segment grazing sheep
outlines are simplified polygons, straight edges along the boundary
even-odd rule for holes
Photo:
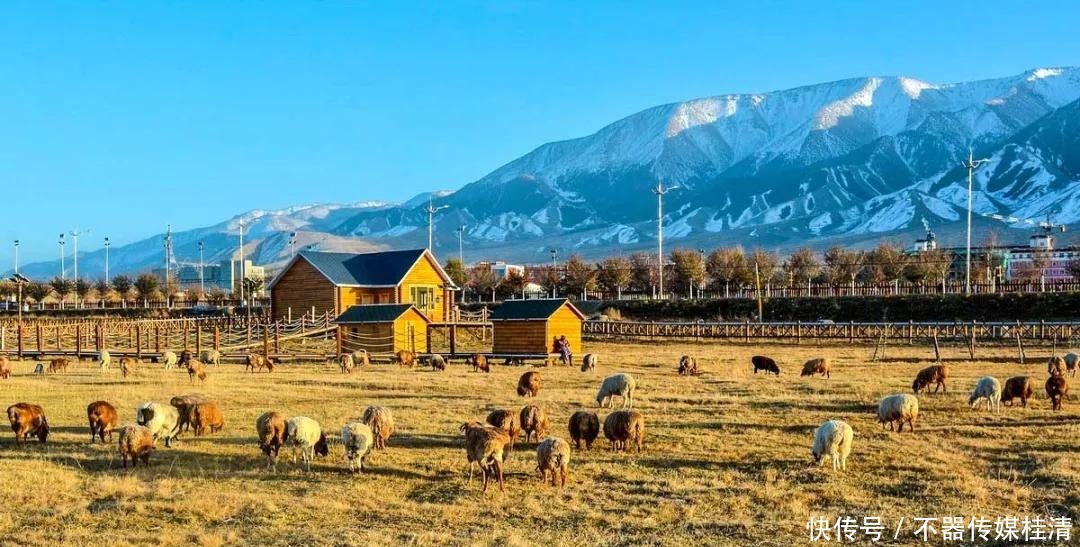
[[[442,355],[438,354],[433,354],[430,359],[429,363],[433,371],[444,371],[446,368],[446,360]]]
[[[108,442],[112,441],[113,430],[116,426],[118,422],[118,415],[114,406],[105,401],[96,401],[89,404],[87,408],[87,415],[91,437],[91,443],[95,443],[95,438],[100,438],[103,443],[106,442],[106,435],[108,435]]]
[[[1080,355],[1070,352],[1071,353],[1066,353],[1063,357],[1069,377],[1075,377],[1077,368],[1078,362],[1080,362]]]
[[[315,455],[326,457],[329,452],[326,437],[317,421],[307,417],[299,416],[291,419],[286,422],[285,440],[300,448],[301,455],[307,471],[310,471],[311,463]]]
[[[805,377],[813,376],[815,374],[820,374],[824,377],[831,378],[831,365],[828,358],[816,358],[805,362],[800,376]]]
[[[812,450],[813,464],[819,465],[823,464],[826,456],[830,456],[834,471],[846,470],[846,461],[851,452],[853,440],[853,430],[849,425],[840,420],[827,420],[815,432]]]
[[[472,355],[470,359],[470,363],[473,367],[473,372],[481,372],[490,373],[490,365],[485,355],[477,353]]]
[[[1067,365],[1063,358],[1058,356],[1052,356],[1047,363],[1048,374],[1052,376],[1063,376],[1067,369]]]
[[[127,469],[129,457],[133,467],[137,466],[138,459],[142,459],[144,466],[148,466],[150,456],[154,449],[154,435],[148,427],[137,425],[127,425],[119,430],[119,436],[118,447],[123,466]]]
[[[535,405],[530,405],[522,408],[519,415],[519,422],[521,431],[525,433],[525,443],[534,437],[537,442],[545,435],[549,426],[549,422],[545,412]]]
[[[508,446],[511,441],[504,431],[496,427],[491,427],[475,422],[462,424],[460,431],[465,435],[467,456],[469,464],[469,485],[473,477],[473,463],[477,464],[482,474],[483,484],[483,491],[486,492],[491,474],[498,482],[500,491],[504,491],[504,481],[502,463],[509,451]]]
[[[1033,398],[1034,391],[1032,378],[1028,376],[1017,376],[1006,379],[1001,397],[1001,403],[1012,404],[1013,399],[1018,398],[1020,399],[1022,407],[1026,407],[1027,400]]]
[[[350,374],[353,370],[355,366],[355,362],[352,354],[344,353],[338,356],[338,363],[342,374]]]
[[[930,385],[934,385],[934,391],[936,394],[940,388],[945,394],[947,391],[946,381],[948,376],[948,369],[946,365],[939,364],[927,367],[920,370],[913,382],[912,387],[913,392],[917,395],[921,391],[929,388]]]
[[[1061,411],[1064,400],[1068,393],[1068,385],[1064,376],[1052,376],[1046,380],[1045,388],[1046,392],[1052,404],[1052,411]]]
[[[490,412],[486,419],[487,423],[503,431],[507,434],[509,439],[508,452],[513,450],[516,441],[520,431],[520,425],[518,421],[518,417],[510,411],[502,409],[498,409]]]
[[[7,408],[7,414],[12,429],[16,437],[16,444],[21,446],[25,441],[26,435],[36,436],[41,443],[45,443],[50,432],[49,426],[42,407],[38,405],[19,402]]]
[[[256,428],[259,440],[259,444],[261,449],[268,460],[268,466],[272,467],[276,467],[276,462],[281,446],[285,444],[286,440],[286,420],[284,416],[276,412],[266,412],[258,417],[256,421]]]
[[[633,408],[633,394],[636,389],[636,382],[630,374],[624,373],[618,373],[609,376],[604,379],[598,392],[596,399],[598,406],[604,407],[613,405],[613,397],[617,395],[622,398],[622,404],[621,408]]]
[[[12,370],[10,364],[8,360],[5,356],[0,356],[0,378],[7,379],[11,376]]]
[[[586,372],[594,370],[596,369],[598,359],[596,354],[589,353],[585,355],[582,361],[581,372]]]
[[[273,366],[268,358],[262,355],[250,353],[246,356],[245,363],[245,370],[253,373],[265,368],[268,373],[273,371]]]
[[[986,376],[979,379],[969,399],[969,406],[974,408],[980,400],[986,399],[987,405],[987,410],[1000,411],[1000,404],[1002,388],[999,380],[993,377]]]
[[[766,356],[752,356],[751,361],[753,366],[754,374],[757,374],[760,369],[765,374],[771,373],[776,375],[780,375],[780,369],[775,360]]]
[[[175,407],[154,402],[144,402],[137,407],[136,420],[138,424],[149,428],[153,436],[153,440],[155,444],[159,438],[164,438],[166,447],[170,447],[178,432],[179,415]]]
[[[354,472],[364,470],[366,460],[373,448],[374,444],[373,432],[368,425],[358,422],[352,422],[343,427],[341,434],[342,443],[345,449],[345,457],[348,469]]]
[[[197,377],[201,383],[205,383],[207,375],[205,364],[198,360],[192,359],[187,362],[187,370],[189,377],[189,382],[192,384]]]
[[[683,355],[679,360],[678,371],[678,375],[697,375],[699,372],[696,359],[687,355]]]
[[[191,426],[195,431],[195,436],[200,436],[207,432],[208,428],[210,433],[215,433],[221,430],[224,425],[224,419],[223,414],[217,404],[210,402],[199,402],[194,405],[191,410]]]
[[[199,361],[205,364],[212,365],[220,365],[221,359],[221,352],[215,349],[207,349],[201,351],[199,355]]]
[[[907,394],[894,394],[881,399],[878,410],[878,419],[884,429],[886,423],[892,431],[894,423],[898,425],[897,432],[902,432],[905,422],[909,427],[909,431],[914,432],[914,422],[918,419],[919,409],[919,403],[917,397]]]
[[[62,358],[56,358],[58,359],[53,359],[49,362],[48,371],[50,373],[66,372],[71,363],[70,359]]]
[[[547,473],[550,472],[552,486],[565,487],[571,455],[570,445],[565,441],[556,437],[545,439],[537,448],[537,472],[541,481],[546,483]]]
[[[132,375],[136,372],[138,362],[135,358],[129,357],[121,357],[119,360],[119,366],[122,376],[126,378],[127,376]]]
[[[570,436],[575,445],[576,449],[580,450],[583,440],[587,450],[590,450],[593,442],[598,437],[600,430],[600,423],[596,413],[588,411],[577,411],[570,418],[568,427]]]
[[[176,367],[178,364],[179,359],[176,353],[171,351],[166,351],[162,353],[160,359],[164,366],[164,370],[170,370]]]
[[[98,363],[101,370],[105,370],[112,366],[113,362],[110,352],[106,350],[102,350],[99,354],[98,359]]]
[[[196,394],[186,394],[173,397],[170,401],[170,405],[176,408],[178,414],[177,431],[177,435],[184,430],[190,429],[193,417],[192,412],[196,404],[208,401],[205,396]]]
[[[395,362],[400,366],[410,368],[414,366],[416,361],[416,355],[412,351],[406,350],[399,350],[395,355]]]
[[[379,406],[369,406],[365,410],[362,416],[361,421],[366,425],[370,427],[374,436],[375,448],[380,450],[386,448],[386,442],[394,432],[395,424],[391,411],[387,407]]]
[[[541,377],[539,372],[535,371],[527,371],[520,376],[516,391],[518,396],[525,397],[536,397],[541,388]]]
[[[189,362],[193,360],[193,353],[187,349],[183,349],[180,354],[177,365],[178,367],[187,368]]]
[[[615,410],[605,418],[603,429],[605,436],[611,444],[611,451],[627,451],[631,442],[636,446],[636,450],[639,454],[642,450],[645,432],[645,423],[644,416],[636,410]]]
[[[362,368],[370,364],[370,360],[369,355],[367,351],[363,349],[358,349],[352,353],[352,355],[354,366]]]

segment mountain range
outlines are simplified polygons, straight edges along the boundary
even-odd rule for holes
[[[175,255],[181,263],[198,260],[198,241],[206,244],[206,262],[236,256],[239,224],[245,224],[245,255],[260,264],[281,265],[296,249],[357,250],[424,247],[427,242],[427,203],[446,207],[435,214],[435,254],[456,256],[460,226],[467,261],[498,258],[531,263],[547,262],[554,247],[562,258],[575,252],[591,258],[655,246],[657,200],[650,191],[659,181],[676,188],[664,196],[664,233],[667,246],[705,248],[734,244],[786,249],[801,245],[871,245],[884,238],[906,240],[930,226],[941,234],[957,234],[967,206],[967,170],[961,167],[970,150],[989,161],[976,171],[974,204],[980,230],[999,229],[1010,239],[1022,239],[1031,227],[1024,219],[1052,218],[1067,225],[1080,218],[1080,67],[1040,68],[1010,77],[942,85],[906,77],[862,77],[766,93],[721,95],[654,107],[623,118],[586,137],[545,144],[458,190],[426,193],[401,204],[379,202],[303,205],[275,211],[252,210],[215,225],[173,234]],[[163,265],[161,234],[111,250],[113,272],[135,272]],[[24,265],[24,273],[45,277],[59,271],[58,261]],[[98,271],[105,256],[99,251],[79,255],[84,271]],[[288,245],[294,231],[297,245]]]

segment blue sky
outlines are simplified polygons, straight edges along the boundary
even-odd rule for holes
[[[82,240],[83,249],[99,247],[105,234],[121,245],[161,231],[168,222],[180,229],[215,223],[241,211],[323,201],[404,200],[424,190],[460,187],[545,142],[586,135],[621,117],[657,104],[722,93],[766,91],[862,75],[908,75],[940,83],[1003,76],[1036,67],[1078,64],[1080,4],[1065,2],[1014,3],[996,2],[505,2],[251,2],[5,3],[0,6],[0,178],[5,203],[0,222],[0,271],[11,267],[13,239],[22,239],[22,262],[56,257],[56,235],[77,226],[94,232]]]

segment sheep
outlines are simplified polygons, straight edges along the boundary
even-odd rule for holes
[[[138,424],[149,428],[155,445],[159,438],[164,438],[166,447],[170,447],[179,433],[178,429],[179,415],[175,407],[154,402],[144,402],[137,407],[136,420]]]
[[[1064,376],[1052,376],[1046,380],[1045,388],[1046,392],[1052,404],[1052,411],[1061,411],[1064,400],[1068,393],[1068,385]]]
[[[430,359],[430,364],[433,371],[444,371],[446,368],[446,360],[442,355],[438,354],[433,354]]]
[[[362,416],[361,421],[366,425],[370,427],[374,436],[375,444],[375,448],[381,450],[386,448],[386,442],[394,432],[395,424],[391,411],[387,408],[382,406],[369,406],[365,410]]]
[[[50,373],[66,372],[71,363],[70,359],[63,358],[51,359],[48,368],[48,372]]]
[[[633,408],[633,394],[636,389],[636,383],[634,379],[630,374],[624,373],[618,373],[606,377],[603,381],[596,397],[597,405],[603,407],[613,405],[613,397],[617,395],[622,398],[622,404],[621,408]]]
[[[1017,376],[1006,379],[1001,397],[1001,403],[1012,404],[1013,399],[1018,398],[1020,399],[1022,407],[1026,407],[1027,400],[1033,398],[1034,393],[1033,384],[1033,380],[1027,376]]]
[[[164,351],[161,356],[160,359],[163,364],[165,370],[170,370],[176,367],[178,363],[178,357],[176,353],[172,351]]]
[[[370,427],[360,422],[352,422],[343,427],[341,434],[342,443],[345,449],[345,457],[348,469],[353,472],[363,472],[367,458],[372,450],[374,443],[373,433]]]
[[[1048,374],[1052,376],[1063,376],[1067,369],[1067,365],[1064,359],[1058,356],[1052,356],[1047,363]]]
[[[284,416],[276,412],[266,412],[258,417],[256,421],[256,428],[259,440],[259,444],[261,449],[268,460],[268,466],[272,467],[276,467],[276,461],[281,447],[286,441],[286,420]]]
[[[565,487],[571,455],[570,445],[562,439],[554,437],[545,440],[537,446],[537,472],[541,481],[546,483],[547,473],[551,472],[551,486]]]
[[[595,370],[598,360],[597,355],[591,353],[585,355],[582,361],[581,368],[581,372],[586,372],[590,371]]]
[[[807,361],[804,365],[800,376],[809,377],[815,374],[820,374],[824,377],[831,378],[831,364],[827,358],[817,358]]]
[[[192,413],[194,406],[207,400],[205,396],[196,394],[186,394],[173,397],[170,401],[170,405],[176,408],[178,414],[177,435],[182,431],[186,429],[190,429],[193,416]]]
[[[116,426],[118,421],[118,415],[114,406],[105,401],[96,401],[91,403],[87,407],[87,416],[91,437],[91,443],[94,443],[96,438],[100,437],[102,443],[106,442],[106,435],[108,435],[108,441],[112,442],[113,430]]]
[[[245,370],[253,373],[264,368],[267,369],[267,373],[272,372],[273,366],[270,360],[266,356],[250,353],[245,357]]]
[[[326,457],[329,453],[326,437],[317,421],[307,417],[299,416],[289,419],[286,424],[285,440],[300,448],[301,455],[307,471],[310,471],[311,463],[315,455]]]
[[[678,371],[678,375],[697,375],[699,372],[696,360],[697,359],[684,354],[679,360]]]
[[[43,363],[37,363],[34,369],[33,370],[33,374],[36,375],[44,375],[45,373],[45,367]]]
[[[193,360],[193,355],[191,351],[187,349],[183,349],[180,354],[177,365],[178,367],[187,368],[189,363],[189,362]]]
[[[400,366],[410,368],[415,365],[416,355],[412,351],[406,350],[399,350],[395,355],[395,362]]]
[[[780,375],[780,369],[775,360],[766,356],[753,356],[751,360],[753,367],[754,374],[757,374],[759,370],[762,370],[765,375],[771,373],[776,375]]]
[[[483,484],[483,491],[486,492],[489,481],[489,475],[493,475],[498,482],[500,491],[504,491],[504,481],[502,465],[509,451],[508,446],[511,440],[504,431],[496,427],[486,426],[476,422],[464,423],[460,428],[461,433],[465,435],[467,458],[469,465],[469,485],[473,478],[473,463],[477,464],[482,474]]]
[[[645,434],[645,423],[644,416],[636,410],[615,410],[605,418],[603,428],[605,436],[611,444],[611,451],[627,451],[631,442],[635,444],[637,452],[641,453]]]
[[[98,357],[98,363],[101,370],[105,370],[112,366],[113,362],[110,352],[106,350],[101,350]]]
[[[189,382],[192,384],[197,377],[200,381],[200,382],[205,383],[207,374],[205,365],[200,360],[192,359],[187,362],[187,370],[189,377]]]
[[[840,420],[828,420],[816,429],[812,450],[812,464],[817,465],[822,465],[826,457],[830,455],[834,471],[847,471],[846,462],[852,448],[853,440],[853,430],[849,425]]]
[[[195,436],[201,436],[209,430],[210,433],[215,433],[221,430],[225,423],[223,415],[218,405],[212,402],[198,402],[191,408],[191,426],[195,431]]]
[[[894,423],[898,425],[897,432],[902,432],[905,422],[909,425],[909,431],[914,432],[914,422],[918,419],[919,409],[919,403],[917,397],[907,394],[895,394],[882,398],[878,408],[878,420],[884,429],[886,423],[892,431]]]
[[[486,421],[487,423],[505,432],[509,439],[508,452],[513,450],[515,443],[520,431],[520,425],[515,414],[510,411],[502,409],[497,409],[488,414]]]
[[[546,413],[541,409],[533,404],[522,408],[519,414],[519,423],[521,431],[525,433],[525,442],[529,442],[530,438],[534,437],[537,442],[544,436],[549,426],[549,422]]]
[[[517,395],[523,397],[536,397],[541,389],[541,377],[539,372],[535,371],[527,371],[520,376],[516,391]]]
[[[344,353],[338,356],[338,363],[342,374],[349,374],[354,370],[355,362],[352,354]]]
[[[360,349],[353,352],[352,355],[354,366],[361,367],[361,368],[370,365],[370,360],[369,355],[367,351],[363,349]]]
[[[133,467],[137,466],[138,459],[142,459],[144,466],[148,466],[151,453],[155,450],[154,443],[155,439],[153,434],[149,428],[141,425],[127,425],[119,430],[119,435],[118,447],[123,466],[127,469],[129,457]]]
[[[4,356],[0,356],[0,378],[7,379],[11,376],[12,370],[8,359]]]
[[[596,413],[582,410],[575,412],[570,418],[568,427],[570,436],[575,445],[576,449],[580,450],[583,440],[587,450],[591,450],[591,446],[593,442],[598,437],[600,430],[600,423]]]
[[[980,400],[986,399],[987,405],[987,410],[1000,411],[1000,404],[1002,388],[999,380],[993,377],[986,376],[979,379],[969,399],[969,404],[973,409]]]
[[[138,361],[134,358],[130,357],[121,357],[119,360],[119,366],[122,376],[126,378],[126,377],[135,373]]]
[[[927,367],[920,370],[913,382],[912,387],[913,391],[917,396],[921,390],[928,389],[933,383],[935,394],[940,389],[947,394],[947,387],[946,382],[948,375],[948,369],[946,365],[939,364]]]
[[[470,359],[470,363],[473,367],[473,372],[481,372],[490,373],[490,365],[485,355],[477,353],[472,355]]]
[[[215,349],[207,349],[200,352],[198,360],[205,364],[214,365],[220,365],[221,359],[221,352]]]
[[[24,443],[27,435],[36,436],[41,443],[45,443],[50,432],[50,428],[42,407],[38,405],[19,402],[7,408],[7,414],[12,429],[16,437],[16,444],[20,446]]]

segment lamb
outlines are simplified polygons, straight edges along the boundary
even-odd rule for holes
[[[1078,362],[1080,362],[1080,355],[1071,352],[1067,353],[1063,356],[1068,374],[1071,377],[1075,377],[1076,373],[1077,367]]]
[[[909,431],[914,432],[914,422],[918,419],[919,405],[917,397],[907,394],[894,394],[881,399],[878,410],[878,419],[884,429],[885,424],[889,425],[891,431],[894,424],[898,424],[897,432],[902,432],[905,422],[909,427]]]
[[[520,376],[516,391],[519,397],[536,397],[541,389],[541,377],[539,372],[535,371],[527,371]]]
[[[520,430],[520,425],[515,415],[511,411],[500,409],[490,412],[486,419],[487,423],[503,431],[507,434],[509,440],[508,451],[512,451]]]
[[[699,373],[696,359],[687,355],[683,355],[679,360],[678,371],[678,375],[696,375]]]
[[[186,429],[190,429],[193,418],[192,412],[196,404],[204,402],[207,400],[204,396],[195,394],[186,394],[173,397],[170,401],[170,405],[176,408],[178,414],[177,431],[177,436],[182,431]]]
[[[176,408],[155,402],[144,402],[137,407],[136,420],[138,424],[149,428],[155,445],[159,438],[164,438],[166,447],[170,447],[178,434],[178,426],[179,416]]]
[[[98,359],[99,366],[101,370],[105,370],[112,366],[113,362],[110,352],[106,350],[102,350],[99,354]]]
[[[122,376],[125,378],[130,375],[134,375],[137,368],[138,361],[134,358],[130,357],[121,357],[119,360],[119,366]]]
[[[476,422],[462,424],[460,431],[465,435],[467,456],[469,464],[469,485],[473,477],[473,463],[477,464],[481,471],[483,480],[483,491],[486,492],[489,481],[489,475],[493,475],[499,484],[500,491],[504,491],[504,480],[502,466],[508,452],[508,445],[511,441],[507,434],[499,428],[487,426]]]
[[[375,448],[381,450],[386,448],[386,442],[394,432],[395,424],[391,411],[387,408],[382,406],[369,406],[365,410],[362,416],[361,421],[366,425],[370,427],[374,436]]]
[[[591,450],[591,446],[593,442],[598,437],[600,430],[600,423],[596,413],[587,411],[577,411],[570,418],[568,427],[570,436],[575,445],[576,449],[580,450],[583,440],[587,450]]]
[[[590,354],[585,355],[582,361],[581,372],[586,372],[590,371],[595,370],[597,363],[598,359],[596,354]]]
[[[214,365],[220,365],[221,359],[221,352],[215,349],[207,349],[201,351],[199,355],[199,361],[205,364]]]
[[[912,387],[913,392],[917,395],[924,389],[928,390],[929,386],[933,384],[935,394],[940,389],[945,393],[947,393],[946,381],[948,376],[948,369],[946,365],[941,364],[934,365],[924,368],[918,372],[916,377],[913,382]]]
[[[149,428],[141,425],[127,425],[119,430],[119,435],[118,447],[123,466],[127,469],[129,457],[133,467],[137,466],[138,459],[142,459],[144,466],[148,466],[150,456],[154,449],[154,436]]]
[[[36,436],[41,443],[45,443],[50,432],[49,426],[42,407],[38,405],[19,402],[7,408],[7,414],[12,429],[16,437],[16,444],[20,446],[24,443],[27,435]]]
[[[160,359],[164,365],[164,370],[170,370],[177,366],[178,362],[178,357],[176,353],[171,351],[164,351],[161,356]]]
[[[776,375],[780,375],[780,369],[775,360],[766,356],[753,356],[751,359],[755,375],[761,369],[765,375],[771,373]]]
[[[846,462],[852,448],[853,438],[853,430],[849,425],[840,420],[827,420],[815,432],[812,450],[813,464],[819,465],[823,464],[826,456],[830,456],[834,471],[846,470]]]
[[[355,364],[354,359],[352,354],[344,353],[338,356],[338,363],[342,374],[349,374],[353,371]]]
[[[291,419],[286,422],[285,440],[300,448],[301,455],[307,471],[310,471],[311,463],[315,455],[326,457],[329,452],[326,437],[317,421],[307,417],[299,416]]]
[[[1061,411],[1064,400],[1068,393],[1068,385],[1064,376],[1052,376],[1046,380],[1045,388],[1046,392],[1052,404],[1052,411]]]
[[[446,368],[446,360],[442,355],[438,354],[433,354],[430,359],[430,364],[433,371],[444,371]]]
[[[189,377],[189,382],[193,384],[196,377],[204,384],[207,376],[206,368],[204,364],[198,360],[192,359],[187,362],[187,370]]]
[[[969,399],[969,406],[975,408],[978,402],[983,399],[986,399],[987,405],[987,410],[1000,411],[1000,404],[1002,389],[1000,382],[995,377],[986,376],[979,379]]]
[[[87,408],[87,415],[91,437],[91,443],[94,443],[96,438],[100,438],[103,443],[106,442],[106,435],[108,435],[108,442],[112,441],[113,430],[116,426],[118,421],[118,415],[114,406],[105,401],[96,401],[89,404]]]
[[[565,487],[568,476],[568,469],[571,457],[571,452],[569,444],[560,438],[555,437],[546,439],[537,447],[537,471],[541,482],[546,482],[547,473],[550,472],[552,486]]]
[[[634,379],[630,374],[624,373],[618,373],[606,377],[603,381],[596,397],[597,404],[602,407],[613,405],[613,397],[617,395],[622,398],[622,404],[621,408],[633,408],[633,394],[636,389],[636,383]]]
[[[473,371],[477,372],[481,371],[486,373],[490,373],[490,365],[486,357],[482,354],[477,353],[472,355],[470,359],[470,363],[473,367]]]
[[[272,372],[273,366],[270,360],[266,356],[250,353],[246,356],[245,363],[245,370],[253,373],[264,368],[269,372]]]
[[[218,405],[212,402],[198,402],[192,407],[191,414],[191,426],[194,428],[196,436],[201,436],[209,429],[209,433],[215,433],[221,430],[224,425],[224,417]]]
[[[800,376],[809,377],[815,374],[820,374],[824,377],[831,378],[831,365],[828,358],[817,358],[807,361],[804,365]]]
[[[281,446],[287,441],[286,434],[286,420],[284,416],[276,412],[266,412],[258,417],[256,421],[256,428],[258,435],[260,448],[266,456],[268,460],[268,466],[272,467],[276,467],[276,462]]]
[[[5,356],[0,356],[0,378],[7,379],[11,376],[12,370],[10,364],[8,360]]]
[[[348,469],[354,472],[358,471],[363,472],[367,458],[372,450],[374,445],[373,433],[370,427],[360,422],[352,422],[343,427],[341,434],[342,443],[345,449],[345,457]]]
[[[534,437],[537,442],[544,436],[549,426],[549,422],[545,412],[535,405],[530,405],[522,408],[519,414],[519,422],[521,429],[525,434],[525,442],[529,442],[530,439]]]
[[[58,359],[53,359],[49,362],[48,371],[49,373],[66,372],[71,363],[69,359],[63,358],[56,358]]]
[[[1052,376],[1063,376],[1067,369],[1067,365],[1064,359],[1058,356],[1052,356],[1048,361],[1047,367],[1048,369],[1048,374]]]
[[[631,442],[635,444],[637,452],[641,453],[645,432],[645,423],[644,416],[636,410],[615,410],[605,418],[603,429],[605,436],[611,444],[611,451],[627,451]]]
[[[399,350],[395,355],[395,360],[399,366],[410,368],[415,365],[416,357],[412,351],[406,350]]]

